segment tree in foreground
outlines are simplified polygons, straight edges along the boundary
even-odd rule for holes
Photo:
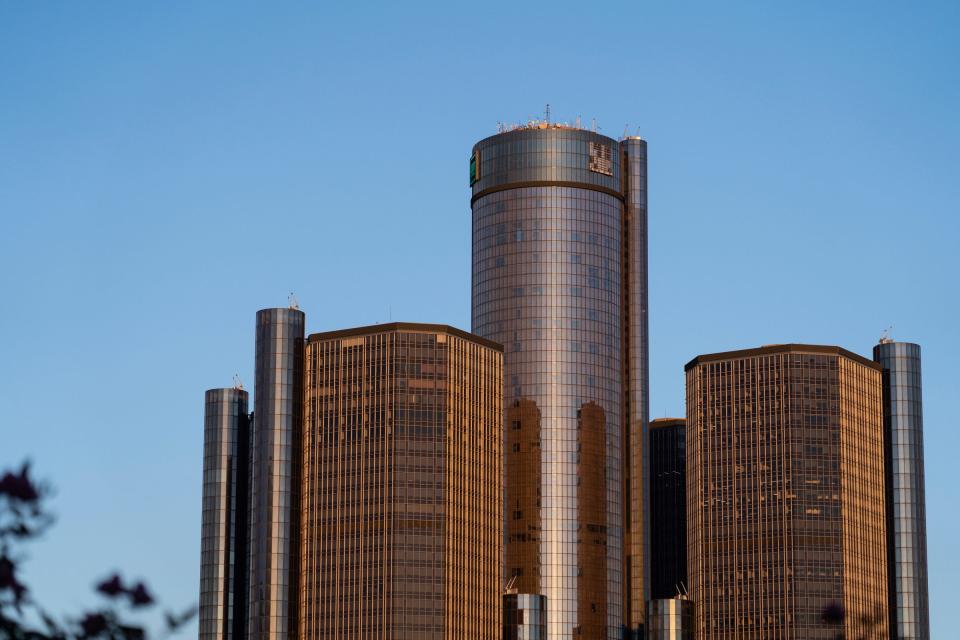
[[[22,582],[19,574],[25,546],[40,537],[52,524],[53,518],[43,507],[50,490],[31,479],[29,464],[24,463],[19,471],[0,472],[0,640],[147,640],[153,636],[142,623],[137,622],[140,613],[155,605],[155,600],[149,588],[142,582],[127,582],[119,575],[112,575],[95,585],[95,590],[104,600],[103,606],[74,615],[56,616],[40,605],[27,585]],[[178,630],[197,613],[194,608],[182,613],[166,612],[164,629],[156,635],[164,637]]]

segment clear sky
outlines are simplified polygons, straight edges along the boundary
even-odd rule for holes
[[[259,308],[284,305],[295,291],[312,332],[395,320],[440,322],[470,329],[469,151],[474,141],[496,132],[496,124],[537,118],[549,102],[555,119],[596,118],[603,134],[639,133],[649,141],[651,416],[683,415],[683,364],[700,353],[786,342],[837,344],[867,356],[883,330],[923,345],[931,608],[934,638],[960,627],[957,477],[960,431],[956,428],[960,255],[960,2],[718,3],[452,3],[0,2],[0,465],[11,465],[28,455],[56,487],[57,527],[34,549],[28,577],[53,609],[72,610],[93,600],[88,585],[115,567],[147,579],[170,606],[186,606],[198,598],[203,391],[230,384],[235,372],[252,387],[254,313]]]

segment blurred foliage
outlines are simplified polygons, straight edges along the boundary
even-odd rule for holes
[[[24,559],[23,547],[41,536],[53,523],[53,517],[44,509],[44,501],[49,495],[49,489],[31,478],[29,463],[24,463],[18,471],[4,471],[0,477],[0,640],[147,640],[152,637],[165,637],[178,630],[196,615],[196,608],[180,613],[165,612],[164,629],[155,634],[150,634],[143,624],[135,621],[139,613],[155,605],[155,599],[147,585],[141,582],[128,583],[119,575],[113,575],[96,584],[94,590],[103,600],[103,606],[71,616],[54,616],[38,603],[30,589],[20,578],[20,568]]]
[[[846,610],[840,602],[832,602],[825,607],[821,613],[821,619],[826,625],[839,628],[834,640],[887,640],[888,636],[884,632],[884,623],[885,619],[882,611],[877,611],[873,613],[861,616],[856,626],[863,630],[863,634],[858,636],[854,639],[849,639],[843,630],[847,617]]]

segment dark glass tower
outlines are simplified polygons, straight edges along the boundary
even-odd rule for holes
[[[891,637],[903,640],[930,640],[929,619],[922,405],[921,368],[921,349],[917,344],[884,340],[873,348],[874,360],[884,368],[884,392],[886,461],[888,568],[890,583]]]
[[[652,419],[649,429],[651,553],[651,599],[666,599],[685,594],[687,587],[687,556],[685,444],[686,433],[685,420],[681,418]]]
[[[205,395],[203,481],[201,539],[201,568],[199,614],[199,640],[241,640],[245,638],[247,585],[247,488],[249,432],[248,393],[240,388],[209,389]]]
[[[299,531],[299,502],[302,460],[301,450],[304,332],[304,313],[295,307],[259,310],[256,317],[255,420],[252,432],[251,465],[249,638],[253,640],[286,640],[297,636]]]
[[[519,593],[546,596],[548,636],[555,640],[581,637],[618,639],[641,630],[649,587],[646,503],[647,381],[647,216],[646,143],[637,137],[619,141],[580,128],[537,122],[487,138],[474,145],[470,163],[473,223],[472,332],[505,345],[506,469],[506,573]]]

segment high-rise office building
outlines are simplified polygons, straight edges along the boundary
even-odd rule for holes
[[[650,599],[667,599],[686,594],[687,584],[686,511],[686,496],[685,449],[686,437],[685,420],[681,418],[664,418],[652,420],[649,425],[650,506],[651,586]]]
[[[618,639],[641,630],[649,584],[646,459],[648,401],[646,141],[634,137],[620,141],[576,127],[539,122],[487,137],[474,146],[470,161],[473,237],[472,284],[472,332],[504,345],[507,436],[506,467],[506,572],[519,592],[546,596],[548,637],[558,640],[581,637]]]
[[[299,498],[300,487],[304,332],[305,315],[297,308],[263,309],[256,314],[255,417],[251,438],[250,569],[248,635],[251,640],[284,640],[295,638],[298,602]]]
[[[888,637],[888,619],[884,487],[882,374],[880,365],[841,348],[790,344],[699,356],[686,365],[687,441],[688,567],[698,640],[757,638],[835,639],[839,629],[848,637]],[[827,623],[842,611],[842,629]]]
[[[891,619],[891,637],[903,640],[930,640],[928,591],[921,370],[921,350],[918,344],[882,340],[873,350],[874,360],[883,367],[886,441],[886,467],[889,594]]]
[[[502,635],[503,547],[503,378],[501,345],[446,326],[399,323],[314,335],[305,343],[305,314],[294,307],[257,312],[255,377],[256,419],[247,413],[247,393],[240,388],[211,390],[206,393],[201,577],[200,638],[207,640],[283,640],[295,638],[349,638],[370,633],[396,638],[493,639]],[[305,380],[304,357],[311,364]]]
[[[208,389],[205,394],[200,590],[199,611],[199,640],[244,640],[246,627],[245,608],[247,598],[247,487],[249,432],[248,393],[239,388]]]
[[[306,347],[302,523],[304,535],[300,563],[300,639],[305,640],[384,638],[415,640],[495,640],[501,637],[503,520],[502,503],[503,391],[502,346],[443,325],[395,323],[310,335]]]

